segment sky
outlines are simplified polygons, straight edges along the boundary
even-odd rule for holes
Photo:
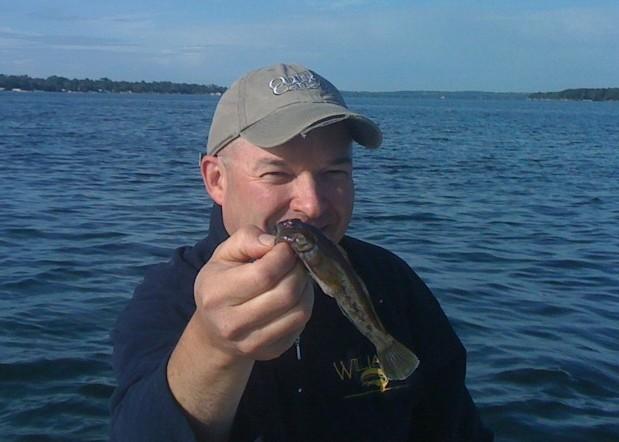
[[[229,0],[173,1],[151,0],[107,0],[101,2],[78,0],[0,0],[0,73],[38,77],[57,75],[66,77],[136,81],[171,81],[228,86],[248,70],[281,62],[303,64],[329,79],[341,90],[376,91],[417,90],[523,92],[550,91],[581,87],[619,87],[619,0],[330,0],[261,0],[251,1]]]

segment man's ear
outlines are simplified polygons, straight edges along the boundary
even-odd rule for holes
[[[203,181],[206,190],[214,202],[219,205],[223,204],[226,183],[226,179],[224,165],[221,159],[215,156],[205,155],[200,159],[200,168]]]

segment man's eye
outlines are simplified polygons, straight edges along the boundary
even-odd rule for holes
[[[273,171],[271,172],[267,172],[260,175],[260,177],[265,179],[278,181],[282,181],[290,179],[290,174],[289,174],[285,172],[277,171]]]

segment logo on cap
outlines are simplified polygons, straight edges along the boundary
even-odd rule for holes
[[[269,82],[269,86],[272,90],[274,95],[281,95],[287,92],[296,90],[307,89],[316,89],[320,87],[320,83],[319,79],[315,77],[313,73],[309,71],[305,71],[289,76],[282,76],[274,78]]]

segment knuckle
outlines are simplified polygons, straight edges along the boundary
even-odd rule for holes
[[[238,346],[238,350],[244,355],[249,356],[259,352],[261,348],[260,344],[254,340],[246,340],[244,341],[239,343]]]
[[[258,237],[261,232],[256,226],[250,225],[242,226],[233,234],[235,240],[242,244],[254,240]]]
[[[279,301],[279,305],[280,309],[286,311],[291,309],[295,307],[299,302],[300,297],[299,294],[292,290],[285,290],[280,294]]]
[[[196,285],[194,289],[194,300],[196,304],[197,309],[203,312],[212,312],[218,309],[221,304],[221,300],[220,296],[216,291],[207,289],[206,287]]]
[[[303,328],[309,320],[311,316],[311,311],[301,307],[292,312],[290,317],[291,321],[294,325],[295,329]]]
[[[281,275],[277,268],[267,266],[259,269],[255,267],[251,278],[253,287],[257,290],[262,292],[271,289],[276,286],[279,282],[281,278]]]
[[[215,248],[211,257],[205,266],[205,267],[209,265],[209,263],[211,263],[217,261],[223,252],[222,252],[227,246],[228,248],[228,243],[231,239],[229,238],[222,242]]]
[[[237,324],[232,321],[228,320],[219,325],[219,330],[220,334],[224,339],[229,341],[233,341],[237,339],[241,333],[241,328]]]

